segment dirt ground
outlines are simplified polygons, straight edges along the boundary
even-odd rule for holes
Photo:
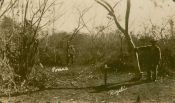
[[[175,103],[175,79],[172,77],[167,77],[163,79],[159,79],[158,81],[154,82],[123,82],[128,80],[131,76],[131,74],[126,73],[124,74],[108,75],[108,85],[106,86],[103,85],[103,77],[99,79],[99,78],[91,76],[89,72],[89,76],[86,76],[87,78],[79,76],[71,79],[70,83],[63,85],[56,86],[56,88],[47,88],[43,90],[40,90],[17,95],[13,97],[1,97],[0,100],[3,103]],[[61,79],[60,77],[59,80]]]

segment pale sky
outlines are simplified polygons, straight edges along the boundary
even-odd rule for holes
[[[56,15],[61,15],[59,14],[65,13],[63,17],[55,22],[55,29],[58,31],[68,31],[70,32],[76,27],[78,19],[78,15],[77,8],[82,10],[91,6],[93,7],[86,13],[86,14],[84,18],[85,21],[87,21],[90,19],[91,19],[88,23],[88,27],[91,28],[93,28],[100,25],[106,25],[109,20],[108,18],[107,20],[107,11],[93,0],[58,0],[58,2],[63,2],[63,4],[61,8],[56,7]],[[163,0],[131,0],[131,5],[130,26],[130,30],[135,30],[143,27],[143,24],[145,24],[149,23],[149,20],[150,18],[154,25],[155,24],[160,25],[166,21],[163,19],[169,19],[167,18],[175,17],[175,3],[172,2],[172,0],[164,0],[165,1],[163,2],[159,2]],[[124,17],[126,6],[126,0],[121,0],[120,4],[115,8],[115,11],[116,15],[120,15],[121,23],[122,25],[124,22]],[[117,3],[115,2],[120,0],[107,0],[111,5]],[[86,31],[84,30],[83,30],[81,31]],[[156,1],[156,5],[155,3]]]
[[[96,27],[101,26],[105,26],[111,20],[106,17],[110,17],[106,14],[109,14],[108,13],[102,6],[98,4],[93,0],[56,0],[55,12],[55,17],[59,16],[60,15],[64,15],[54,23],[54,27],[56,31],[64,31],[71,32],[77,27],[77,23],[79,18],[79,14],[77,10],[77,9],[82,10],[91,7],[84,17],[84,21],[88,23],[87,24],[88,28],[92,30]],[[153,24],[160,25],[160,27],[163,22],[165,24],[169,18],[173,18],[175,21],[175,3],[171,0],[131,0],[131,12],[129,26],[130,31],[141,31],[145,24],[149,26],[150,24],[150,20],[151,20]],[[117,1],[122,1],[115,8],[115,12],[117,17],[119,17],[121,25],[123,26],[124,22],[126,6],[126,0],[105,0],[108,2],[113,6]],[[49,20],[47,19],[53,20],[54,16],[54,15],[53,13],[47,14],[43,20],[45,21]],[[49,31],[53,28],[52,24],[45,28]],[[113,25],[111,27],[113,31],[114,29],[115,31],[116,27],[112,21]],[[36,2],[40,0],[30,0],[36,4],[39,4]],[[83,32],[88,32],[86,31],[88,30],[84,29],[80,31]],[[50,2],[52,1],[54,0],[50,0]]]

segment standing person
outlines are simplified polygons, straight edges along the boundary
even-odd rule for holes
[[[68,66],[69,63],[69,51],[70,41],[68,39],[66,49],[66,62]]]
[[[67,60],[68,58],[67,63],[68,65],[71,64],[75,63],[74,62],[75,49],[74,46],[69,44],[68,47],[67,53],[68,51],[67,55],[68,53],[67,58],[68,56]]]
[[[160,65],[161,57],[161,52],[159,46],[158,47],[157,42],[156,40],[152,40],[150,41],[151,45],[144,46],[138,47],[137,46],[136,50],[141,51],[146,54],[144,57],[142,62],[143,62],[145,69],[146,67],[147,75],[147,80],[151,80],[153,81],[157,80],[157,75],[159,70],[158,70]]]

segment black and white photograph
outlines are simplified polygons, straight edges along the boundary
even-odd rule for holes
[[[0,103],[175,103],[175,0],[0,0]]]

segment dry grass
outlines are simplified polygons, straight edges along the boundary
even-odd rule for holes
[[[137,102],[139,98],[139,102],[144,103],[173,103],[174,100],[175,102],[175,79],[173,78],[168,77],[164,79],[160,80],[156,82],[145,83],[141,83],[128,86],[118,86],[117,82],[118,83],[122,83],[120,82],[125,81],[131,78],[131,77],[132,76],[127,73],[123,74],[119,74],[119,73],[114,75],[110,74],[108,80],[108,84],[113,85],[110,83],[117,83],[113,86],[117,88],[106,89],[105,91],[92,92],[96,89],[92,88],[79,88],[81,87],[96,86],[103,85],[103,75],[99,73],[98,75],[94,73],[93,73],[87,68],[82,69],[84,70],[80,72],[81,68],[75,70],[73,67],[71,71],[67,73],[62,73],[65,75],[61,75],[61,73],[53,74],[52,73],[53,78],[54,76],[58,79],[54,81],[56,82],[57,80],[57,88],[52,88],[25,94],[14,97],[4,97],[0,98],[0,100],[3,103],[55,103],[106,103],[135,103]],[[80,71],[76,73],[73,71],[78,71],[77,70]]]

